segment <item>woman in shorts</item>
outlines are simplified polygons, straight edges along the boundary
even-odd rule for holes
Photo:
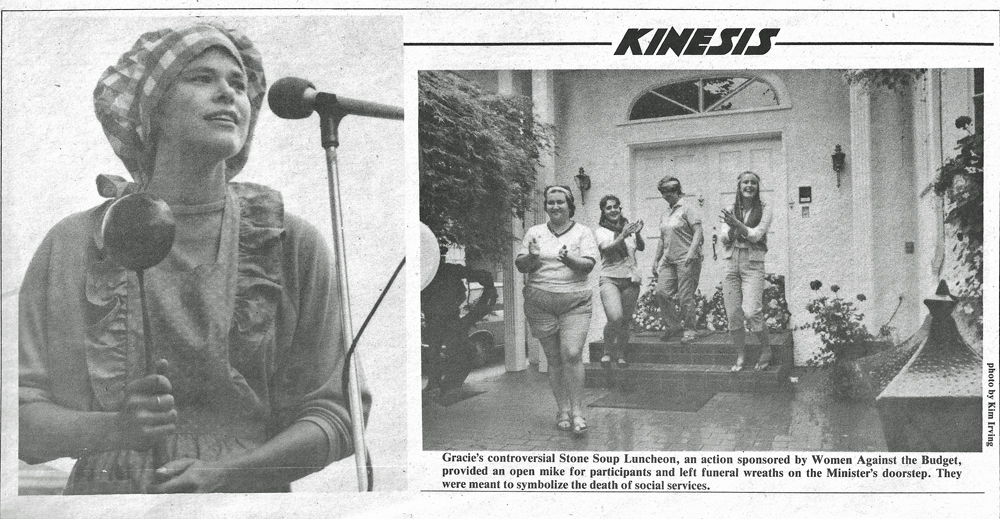
[[[549,364],[549,380],[557,405],[556,428],[579,435],[586,433],[587,425],[582,413],[582,398],[584,375],[582,352],[589,329],[592,305],[588,277],[596,263],[599,253],[590,230],[572,219],[575,212],[574,197],[567,186],[547,186],[544,191],[545,210],[549,217],[548,223],[531,227],[524,235],[522,246],[515,263],[519,271],[528,275],[524,293],[524,310],[532,335],[539,339]]]
[[[614,360],[619,368],[626,368],[625,352],[629,339],[631,317],[638,299],[640,278],[638,274],[635,252],[644,250],[645,244],[640,232],[643,227],[643,221],[630,222],[622,215],[620,199],[614,195],[607,195],[600,200],[601,215],[599,225],[595,232],[595,236],[602,259],[602,270],[599,284],[602,303],[607,317],[607,323],[604,330],[605,351],[600,363],[607,369]]]

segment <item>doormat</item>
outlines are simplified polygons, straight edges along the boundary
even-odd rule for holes
[[[653,391],[638,391],[625,393],[614,391],[592,403],[587,407],[597,407],[635,409],[682,412],[697,412],[714,396],[716,392],[675,392]]]
[[[477,390],[465,387],[461,387],[442,392],[434,401],[436,404],[447,407],[482,394],[486,392],[485,390]]]

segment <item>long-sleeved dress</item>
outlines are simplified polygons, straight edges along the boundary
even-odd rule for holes
[[[217,262],[182,271],[161,265],[147,270],[145,277],[152,336],[159,357],[166,358],[178,415],[177,432],[167,438],[167,460],[185,457],[213,460],[260,446],[296,421],[309,421],[323,430],[329,442],[327,462],[347,456],[352,450],[350,420],[341,386],[345,349],[341,336],[336,282],[325,244],[311,224],[284,212],[280,194],[262,185],[229,183]],[[108,204],[65,218],[48,233],[32,260],[21,289],[19,339],[20,361],[19,406],[45,401],[77,411],[119,411],[124,401],[126,384],[144,374],[144,341],[137,277],[108,260],[101,251],[100,224]],[[87,453],[80,457],[68,482],[67,493],[126,493],[142,491],[139,476],[150,464],[150,453],[125,450]],[[31,451],[30,439],[21,437],[21,458],[33,464],[59,456]],[[246,491],[288,491],[287,483],[262,481]],[[364,391],[365,412],[371,397]]]

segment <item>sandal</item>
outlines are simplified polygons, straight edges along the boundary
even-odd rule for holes
[[[600,360],[601,365],[606,369],[610,368],[611,364],[611,359],[610,355],[605,354]]]
[[[628,363],[622,358],[618,358],[616,363],[618,368],[621,369],[626,369],[628,365]]]
[[[586,433],[588,427],[586,422],[583,416],[577,415],[572,418],[572,431],[574,435],[581,436]]]
[[[768,368],[772,359],[772,354],[769,348],[764,355],[763,353],[754,368],[755,371],[762,371]]]
[[[730,371],[733,373],[739,372],[743,370],[744,368],[744,361],[739,359],[735,365],[731,367]]]
[[[558,412],[556,419],[556,429],[560,431],[566,432],[571,430],[573,426],[571,422],[569,412]]]

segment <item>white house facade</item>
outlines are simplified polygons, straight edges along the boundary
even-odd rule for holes
[[[795,328],[811,319],[804,307],[814,295],[810,281],[841,285],[843,295],[865,294],[868,299],[859,305],[872,332],[889,322],[899,338],[907,338],[920,324],[927,310],[922,302],[939,280],[956,278],[951,240],[939,198],[923,192],[965,132],[954,126],[956,117],[967,116],[982,121],[982,72],[969,69],[928,69],[908,86],[889,89],[846,84],[843,70],[592,70],[463,71],[459,74],[493,91],[531,96],[538,118],[556,126],[556,154],[545,158],[538,172],[538,186],[556,183],[572,186],[577,199],[576,221],[594,229],[599,217],[598,201],[605,193],[618,195],[630,220],[644,219],[647,250],[639,255],[640,268],[649,280],[660,212],[667,206],[656,190],[656,182],[666,174],[680,178],[687,202],[702,212],[705,235],[700,291],[710,297],[721,280],[721,257],[713,252],[720,208],[733,202],[737,174],[748,169],[761,175],[762,198],[773,207],[774,219],[768,238],[767,272],[784,276],[788,306]],[[525,330],[521,298],[522,277],[508,264],[503,271],[508,370],[522,370],[530,358],[540,356]],[[812,330],[793,331],[796,364],[803,364],[820,346]],[[590,340],[599,340],[605,320],[594,276],[595,298]],[[591,179],[591,189],[581,194],[573,180],[582,168]],[[844,159],[839,173],[833,164],[838,145]],[[538,210],[524,226],[546,220]]]

